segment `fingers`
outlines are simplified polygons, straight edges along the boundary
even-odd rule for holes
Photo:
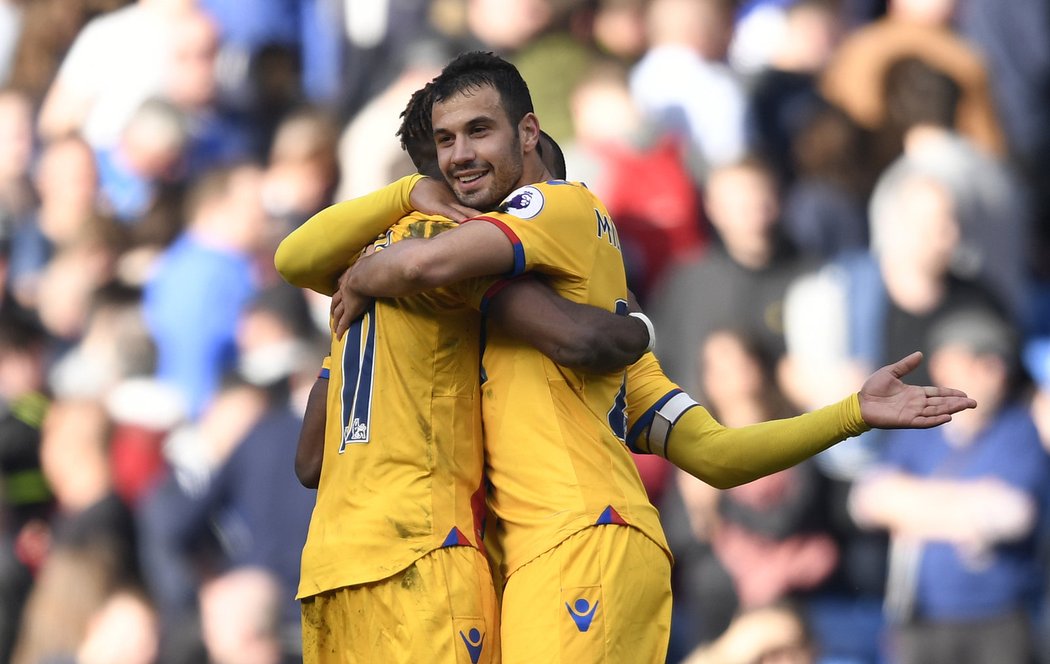
[[[440,215],[446,217],[455,222],[460,223],[474,217],[478,216],[480,212],[468,207],[457,204],[450,204],[442,207],[439,211]]]

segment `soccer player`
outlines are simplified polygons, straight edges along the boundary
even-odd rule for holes
[[[567,370],[489,327],[483,362],[486,378],[482,406],[490,483],[489,504],[501,524],[497,535],[504,557],[501,570],[506,579],[502,609],[504,661],[662,661],[666,650],[670,604],[669,559],[655,510],[648,502],[625,446],[624,386],[620,377],[587,375]],[[580,185],[541,181],[550,177],[534,153],[539,129],[523,82],[512,67],[492,56],[473,54],[456,59],[434,82],[433,128],[442,169],[461,202],[483,210],[503,201],[499,212],[480,217],[429,241],[408,242],[358,262],[346,282],[346,293],[396,297],[475,276],[537,270],[565,297],[615,309],[627,296],[615,230],[601,204]],[[825,416],[822,427],[846,413],[831,439],[866,429],[860,398],[855,394]],[[897,378],[918,362],[917,355],[872,377],[870,397],[899,399],[904,386]],[[652,444],[652,421],[674,423],[676,413],[662,409],[675,399],[673,394],[646,425],[646,442]],[[927,409],[923,387],[903,391]],[[703,410],[687,409],[690,421],[697,421]],[[945,415],[931,412],[931,424]]]
[[[374,302],[346,333],[333,337],[330,359],[311,396],[308,414],[326,411],[332,415],[323,426],[303,427],[303,439],[315,436],[326,444],[307,451],[322,455],[313,460],[300,448],[295,468],[302,478],[317,473],[318,496],[303,554],[299,596],[302,600],[304,660],[308,662],[387,661],[499,661],[498,607],[482,542],[483,503],[481,430],[479,404],[479,303],[489,284],[476,280],[418,295]],[[530,324],[530,318],[555,294],[536,282],[510,284],[502,298],[511,303],[497,319],[515,326],[514,311],[537,337],[537,344],[565,362],[599,370],[611,364],[622,368],[641,353],[648,339],[644,326],[607,312],[575,306],[571,337],[544,335],[550,324]],[[400,220],[372,245],[381,249],[412,237],[431,237],[453,225],[445,219],[412,213]],[[289,240],[274,259],[283,272],[293,272],[298,254],[326,240],[313,225]],[[586,348],[577,346],[593,330],[601,331]],[[626,332],[623,351],[616,329]]]

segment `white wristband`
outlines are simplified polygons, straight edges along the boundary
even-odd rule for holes
[[[655,343],[655,332],[653,324],[645,314],[640,312],[630,312],[628,315],[636,318],[642,321],[646,327],[648,334],[648,344],[644,352],[649,352],[653,350]]]

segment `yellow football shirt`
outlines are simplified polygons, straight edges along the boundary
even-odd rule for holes
[[[640,529],[666,551],[667,547],[656,509],[650,503],[623,438],[626,428],[624,372],[613,375],[588,375],[559,366],[533,348],[515,340],[495,326],[487,326],[484,345],[482,401],[490,508],[498,519],[495,534],[501,547],[503,576],[577,532],[595,524],[624,523]],[[505,200],[499,211],[478,218],[500,227],[515,247],[515,274],[530,270],[542,274],[559,295],[574,301],[614,311],[626,309],[626,278],[616,229],[602,203],[581,184],[553,181],[519,188]]]
[[[478,280],[405,298],[377,300],[343,337],[332,341],[323,462],[317,497],[302,557],[299,598],[337,588],[380,580],[404,569],[426,553],[443,546],[466,544],[480,547],[484,503],[482,482],[483,460],[479,398],[479,352],[480,316],[477,311],[486,284]],[[446,220],[410,214],[375,243],[380,247],[410,237],[428,237],[453,225]]]

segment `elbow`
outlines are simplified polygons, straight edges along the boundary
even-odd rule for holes
[[[315,489],[318,487],[320,474],[320,464],[307,461],[297,458],[294,467],[296,477],[302,486],[309,489]]]

